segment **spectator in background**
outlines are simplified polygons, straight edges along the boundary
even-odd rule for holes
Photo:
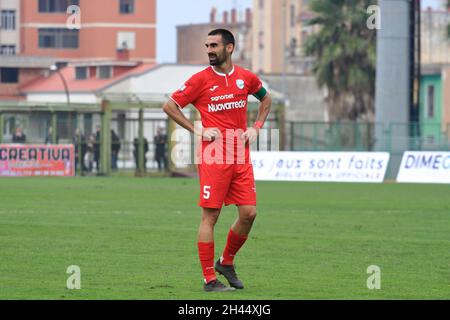
[[[118,160],[118,156],[121,146],[120,137],[116,134],[114,130],[111,130],[111,166],[113,170],[117,170],[118,168],[117,162]]]
[[[96,163],[96,168],[97,174],[100,170],[100,135],[101,131],[100,130],[100,126],[97,126],[96,129],[94,144],[94,160]]]
[[[136,171],[138,171],[139,167],[139,140],[136,136],[136,138],[134,138],[133,143],[134,148],[133,153],[135,160],[136,167]],[[148,152],[149,148],[148,144],[148,140],[144,137],[144,159],[143,157],[144,163],[144,173],[146,170],[146,153]]]
[[[45,140],[45,144],[52,144],[53,142],[53,129],[54,128],[50,127],[49,126],[48,133]],[[56,137],[56,142],[54,143],[58,144],[59,137],[57,135]]]
[[[15,143],[25,143],[26,141],[26,135],[23,133],[22,128],[18,127],[17,127],[14,134],[13,134],[12,138],[12,142]]]
[[[84,158],[86,150],[86,140],[84,136],[79,128],[77,128],[73,137],[72,136],[72,141],[74,145],[75,153],[75,169],[78,173],[78,169],[79,161],[81,161],[81,168],[82,172],[86,172],[86,168],[84,162]]]
[[[94,156],[95,134],[91,134],[88,139],[87,142],[86,152],[84,160],[85,161],[85,165],[87,168],[88,172],[92,172],[93,168]]]
[[[157,128],[157,133],[154,137],[155,151],[155,160],[158,164],[158,170],[160,171],[167,170],[166,146],[167,142],[167,137],[168,136],[163,133],[163,129],[160,127]]]

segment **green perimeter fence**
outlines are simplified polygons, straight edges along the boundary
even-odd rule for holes
[[[450,124],[432,123],[423,124],[419,123],[393,123],[385,124],[381,123],[343,122],[336,123],[324,122],[286,122],[286,150],[293,151],[380,151],[390,152],[391,158],[385,179],[395,179],[404,151],[408,150],[415,151],[443,151],[450,150]]]
[[[116,171],[125,171],[143,174],[146,172],[174,170],[170,155],[173,144],[170,138],[175,125],[158,108],[146,110],[144,115],[144,109],[124,110],[113,110],[109,113],[105,112],[105,107],[100,106],[83,111],[55,110],[47,108],[37,111],[0,110],[0,143],[12,143],[17,128],[21,128],[26,135],[25,143],[43,143],[74,144],[77,156],[77,174],[109,174]],[[442,151],[450,150],[450,124],[392,123],[388,124],[353,122],[330,123],[326,122],[305,122],[283,121],[283,113],[273,113],[263,128],[279,130],[279,151],[385,151],[392,155],[385,179],[395,179],[404,150]],[[167,161],[159,168],[155,158],[156,146],[154,139],[159,127],[167,137],[167,142],[164,148],[164,157]],[[186,152],[194,154],[193,136],[187,143]],[[184,170],[188,172],[195,172],[195,165],[189,165]],[[106,140],[96,135],[97,129],[101,133],[105,133]],[[114,151],[119,144],[118,153],[113,155]],[[77,129],[81,134],[81,139],[76,135]],[[255,118],[254,114],[249,116],[249,120]],[[145,149],[145,157],[140,156]],[[113,131],[117,139],[113,138]],[[275,150],[269,145],[270,150]]]

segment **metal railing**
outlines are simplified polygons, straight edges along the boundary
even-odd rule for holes
[[[78,144],[78,148],[83,154],[78,155],[85,165],[84,171],[95,174],[98,155],[94,156],[92,143],[104,155],[103,172],[107,175],[109,166],[113,171],[136,171],[136,138],[141,136],[147,140],[148,146],[144,161],[146,171],[158,171],[158,165],[155,159],[155,146],[153,139],[159,126],[168,135],[165,156],[170,163],[170,136],[172,132],[167,118],[161,117],[148,119],[137,113],[133,116],[119,117],[119,112],[106,119],[103,111],[98,109],[86,110],[82,113],[73,110],[61,111],[48,107],[41,109],[11,109],[3,108],[0,112],[0,143],[11,143],[16,130],[20,127],[26,135],[25,143],[39,143]],[[273,113],[266,122],[265,128],[279,130],[280,150],[293,151],[385,151],[391,153],[391,163],[387,176],[394,177],[403,152],[409,150],[443,151],[450,150],[450,124],[432,123],[391,123],[387,124],[363,122],[305,122],[283,121],[283,113]],[[113,129],[118,136],[121,146],[117,155],[112,155],[113,148],[111,138],[106,139],[106,144],[102,147],[100,139],[92,141],[92,136],[99,126],[104,127],[105,133]],[[82,142],[73,138],[78,127],[84,137]],[[193,144],[188,152],[194,154]],[[252,114],[247,118],[254,119],[256,115]],[[194,165],[187,170],[196,170]],[[49,132],[50,127],[57,129]],[[139,150],[144,151],[141,143]],[[84,169],[79,166],[79,173]]]
[[[403,153],[407,150],[424,151],[443,151],[450,150],[450,124],[432,123],[391,123],[387,124],[377,123],[347,122],[338,123],[320,122],[286,122],[286,150],[291,151],[382,151],[389,152],[391,156],[389,165],[386,175],[386,179],[395,179],[400,165]]]
[[[390,152],[394,151],[415,150],[448,150],[450,146],[450,124],[430,123],[432,124],[408,123],[396,123],[384,124],[380,123],[344,122],[338,122],[334,123],[326,122],[286,122],[286,149],[292,151],[386,151]]]

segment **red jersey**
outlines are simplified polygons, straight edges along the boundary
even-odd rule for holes
[[[172,94],[171,98],[179,107],[183,108],[189,104],[193,104],[200,113],[203,128],[216,127],[222,132],[223,142],[223,146],[215,145],[217,149],[224,149],[218,152],[223,155],[224,163],[230,160],[234,162],[249,162],[249,143],[245,144],[244,152],[239,151],[237,136],[227,138],[227,130],[233,130],[231,134],[243,133],[247,128],[247,110],[248,96],[257,93],[262,87],[262,83],[258,77],[250,71],[234,65],[232,70],[227,74],[219,73],[211,66],[195,74],[177,91]],[[205,159],[205,149],[212,142],[203,141],[202,146],[202,159]],[[216,152],[207,156],[212,157]]]
[[[256,93],[261,89],[262,84],[259,78],[251,72],[238,66],[234,65],[232,70],[227,74],[218,73],[210,66],[194,75],[177,91],[172,94],[171,98],[179,107],[183,108],[190,103],[194,105],[201,115],[202,124],[204,128],[211,127],[217,127],[223,132],[227,129],[241,129],[245,131],[247,127],[247,106],[248,96]]]

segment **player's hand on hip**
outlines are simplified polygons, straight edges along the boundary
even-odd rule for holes
[[[259,133],[259,129],[253,127],[249,127],[242,135],[242,139],[245,141],[249,141],[249,143],[253,143],[257,138]]]
[[[219,129],[215,127],[211,127],[209,128],[204,128],[202,132],[203,140],[208,141],[212,141],[219,137],[220,137],[221,133]]]

